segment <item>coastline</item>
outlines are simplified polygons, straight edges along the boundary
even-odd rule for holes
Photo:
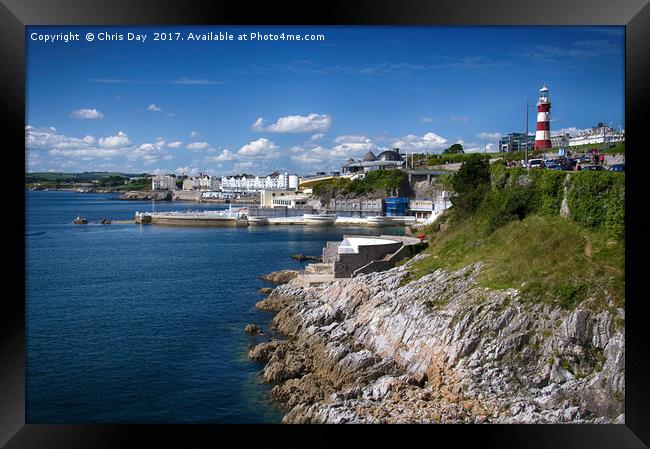
[[[523,301],[516,289],[494,291],[479,287],[475,279],[481,268],[480,262],[454,272],[436,271],[410,283],[408,268],[411,262],[427,255],[419,255],[404,265],[387,271],[341,280],[323,286],[303,287],[290,282],[275,288],[267,298],[257,303],[256,308],[276,312],[271,326],[287,339],[263,342],[250,350],[248,358],[266,364],[261,374],[264,381],[274,384],[270,394],[289,410],[283,419],[285,423],[624,423],[624,333],[614,322],[624,316],[624,310],[593,312],[586,303],[578,310],[565,310]]]

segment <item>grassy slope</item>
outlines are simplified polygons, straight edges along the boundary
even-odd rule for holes
[[[416,278],[440,268],[455,269],[482,260],[485,264],[479,278],[479,285],[493,289],[519,288],[526,299],[572,308],[588,297],[595,298],[590,307],[601,309],[607,306],[612,298],[615,307],[622,307],[624,303],[624,242],[611,238],[603,231],[583,228],[571,220],[535,214],[509,223],[488,235],[484,235],[476,219],[472,218],[452,224],[446,231],[433,234],[427,252],[431,255],[415,263],[413,270]]]

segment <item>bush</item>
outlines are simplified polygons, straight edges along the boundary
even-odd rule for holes
[[[568,189],[567,199],[571,217],[578,223],[591,228],[604,227],[613,235],[619,238],[624,237],[624,173],[608,172],[596,172],[586,171],[573,174]]]

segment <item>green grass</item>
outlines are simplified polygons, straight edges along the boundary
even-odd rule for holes
[[[524,300],[548,303],[567,309],[572,309],[589,297],[594,297],[593,308],[605,308],[611,297],[616,307],[622,307],[624,303],[624,242],[612,238],[603,230],[586,229],[569,219],[531,214],[522,220],[515,220],[486,235],[477,216],[453,222],[447,231],[433,234],[427,252],[432,255],[412,264],[413,278],[418,278],[439,268],[454,270],[479,261],[485,262],[478,279],[479,285],[493,289],[519,288]],[[589,241],[590,254],[584,250]]]

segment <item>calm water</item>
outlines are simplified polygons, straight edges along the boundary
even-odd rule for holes
[[[127,224],[95,225],[100,219],[131,220],[135,211],[151,211],[151,203],[110,200],[112,195],[28,191],[27,195],[26,240],[26,376],[27,423],[152,422],[190,422],[237,423],[280,422],[283,412],[268,398],[269,386],[260,382],[258,373],[262,366],[245,358],[248,347],[268,337],[247,336],[242,330],[247,323],[258,323],[266,331],[273,315],[254,309],[254,303],[262,298],[257,289],[268,285],[256,277],[274,270],[304,267],[304,263],[290,260],[290,253],[319,254],[326,241],[340,239],[344,233],[366,233],[364,228],[283,226],[236,228],[177,228]],[[219,206],[175,203],[157,204],[155,211],[204,208],[213,210]],[[71,220],[78,215],[88,218],[89,225],[72,225]]]

